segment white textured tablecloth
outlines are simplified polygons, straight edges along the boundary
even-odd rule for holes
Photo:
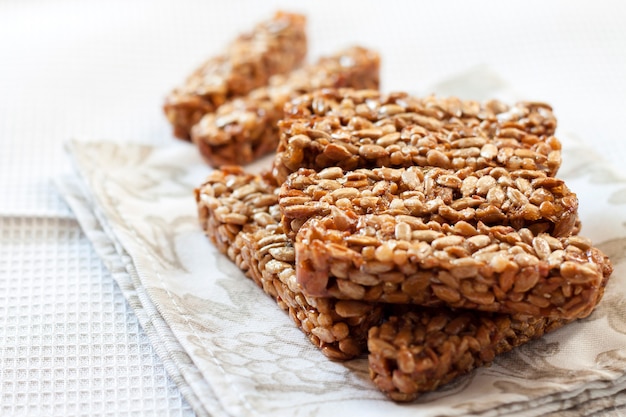
[[[514,5],[495,2],[398,2],[381,6],[378,2],[271,2],[132,1],[83,2],[75,1],[0,1],[0,415],[48,416],[193,415],[192,405],[199,410],[193,393],[183,392],[191,401],[184,401],[176,384],[181,373],[167,359],[168,344],[151,345],[139,324],[152,332],[149,312],[137,312],[136,298],[124,299],[130,287],[115,283],[116,269],[107,270],[50,180],[69,169],[61,145],[71,137],[106,139],[168,147],[173,139],[159,108],[165,93],[199,62],[216,51],[237,33],[280,8],[302,10],[310,17],[311,57],[357,42],[380,49],[383,54],[383,88],[419,91],[437,81],[485,64],[514,85],[520,96],[551,102],[562,126],[594,152],[623,175],[626,147],[621,130],[626,93],[626,29],[626,5],[619,1],[578,2],[562,1],[532,1]],[[581,196],[581,215],[585,217],[585,231],[602,230],[607,212],[593,203],[595,196]],[[570,409],[570,415],[580,415],[600,405],[590,401],[588,407]],[[626,201],[623,191],[611,197],[617,208]],[[626,414],[607,403],[606,415]],[[599,165],[588,178],[606,178]],[[601,242],[608,236],[593,236]],[[584,394],[593,399],[593,390]]]

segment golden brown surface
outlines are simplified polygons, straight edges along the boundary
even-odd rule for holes
[[[513,106],[494,100],[482,103],[451,98],[414,98],[405,93],[382,94],[376,91],[358,91],[327,89],[299,97],[287,106],[285,117],[280,124],[280,139],[273,171],[279,183],[284,182],[289,174],[302,167],[318,170],[336,166],[348,171],[360,168],[426,166],[457,170],[468,167],[475,170],[490,167],[503,167],[509,170],[539,170],[553,177],[559,168],[561,143],[554,137],[556,120],[549,105],[539,103],[518,103]]]

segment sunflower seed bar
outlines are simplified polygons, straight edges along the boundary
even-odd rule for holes
[[[453,225],[427,222],[409,215],[366,214],[349,222],[342,218],[337,220],[333,213],[323,218],[312,218],[300,228],[296,238],[296,273],[303,292],[310,296],[392,303],[410,303],[428,306],[446,306],[512,314],[520,313],[540,317],[578,318],[589,315],[603,293],[602,282],[612,271],[610,261],[589,240],[579,236],[557,238],[545,233],[534,235],[528,228],[517,230],[508,226],[486,226],[480,222],[475,226],[462,220]]]
[[[281,184],[289,174],[302,167],[318,170],[328,167],[337,166],[345,170],[380,167],[430,166],[456,170],[468,167],[475,169],[500,166],[512,170],[539,170],[551,176],[555,175],[560,165],[560,142],[553,136],[556,128],[556,120],[547,104],[525,102],[510,106],[495,100],[483,103],[452,98],[414,98],[404,93],[382,94],[376,91],[357,91],[345,89],[327,89],[298,97],[285,107],[285,119],[280,122],[280,140],[273,168],[274,175]]]
[[[380,57],[376,52],[360,47],[351,47],[332,56],[321,58],[317,63],[295,70],[289,74],[272,77],[269,86],[258,88],[245,97],[239,98],[222,105],[215,113],[207,114],[193,127],[191,136],[207,163],[215,167],[232,164],[245,165],[261,156],[275,151],[278,143],[278,121],[283,117],[283,108],[286,102],[300,95],[321,88],[328,87],[379,88],[379,78]]]
[[[476,170],[465,168],[458,170],[419,167],[360,169],[355,171],[343,172],[340,167],[324,168],[320,173],[310,169],[301,169],[290,175],[280,189],[280,205],[285,229],[293,236],[304,222],[312,217],[326,216],[332,213],[336,222],[369,213],[416,216],[427,222],[432,220],[441,223],[453,223],[465,221],[475,225],[479,222],[489,225],[510,225],[516,229],[529,228],[536,234],[546,232],[557,237],[570,235],[576,225],[578,202],[575,194],[568,189],[562,180],[551,177],[540,171],[524,170],[509,171],[501,167]]]
[[[207,235],[223,253],[227,254],[233,261],[287,312],[296,324],[317,347],[329,358],[340,360],[350,359],[365,352],[367,331],[371,326],[379,323],[382,318],[382,307],[375,304],[358,301],[308,297],[301,293],[295,278],[293,245],[282,232],[275,188],[257,176],[251,175],[236,167],[229,167],[214,171],[196,192],[200,221]]]
[[[393,316],[383,324],[369,330],[368,340],[370,376],[378,388],[392,399],[398,401],[412,401],[424,392],[432,391],[460,376],[468,373],[478,367],[490,364],[496,355],[503,353],[561,327],[570,321],[562,319],[540,318],[522,315],[493,314],[476,312],[418,308],[413,308],[397,316]]]
[[[191,127],[200,120],[203,115],[214,111],[225,102],[234,97],[244,95],[254,89],[267,84],[270,77],[275,74],[287,73],[300,65],[306,56],[307,44],[305,29],[306,20],[303,15],[281,12],[277,12],[273,18],[259,24],[249,33],[243,34],[233,41],[222,54],[208,60],[193,72],[181,86],[173,90],[165,100],[164,111],[173,128],[174,135],[179,138],[189,140]]]

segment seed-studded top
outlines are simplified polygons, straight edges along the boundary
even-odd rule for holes
[[[452,307],[525,314],[540,317],[578,318],[587,316],[601,298],[606,280],[613,270],[608,259],[586,239],[576,235],[558,239],[545,233],[536,235],[528,229],[516,230],[507,226],[486,226],[479,222],[476,228],[463,220],[453,225],[429,222],[407,215],[371,214],[360,216],[346,227],[344,220],[331,215],[321,218],[312,218],[302,226],[296,236],[296,278],[307,295],[395,303],[412,303],[430,306],[445,304]]]
[[[555,138],[556,120],[549,105],[541,103],[521,102],[512,107],[495,100],[483,103],[452,98],[414,98],[405,93],[384,95],[376,91],[359,91],[343,89],[326,89],[302,96],[286,106],[285,117],[280,124],[280,141],[274,164],[274,175],[281,184],[289,174],[302,167],[319,170],[336,165],[347,171],[362,168],[385,167],[427,166],[454,169],[469,167],[476,169],[499,166],[512,170],[524,169],[541,171],[551,176],[555,175],[560,165],[560,142]]]
[[[310,169],[301,169],[291,175],[281,187],[279,204],[283,215],[283,223],[285,230],[293,235],[310,217],[332,214],[338,219],[350,220],[367,213],[416,216],[427,222],[432,220],[442,223],[453,223],[465,221],[475,224],[479,222],[489,225],[509,225],[517,229],[524,227],[531,228],[534,233],[548,232],[557,237],[571,234],[577,219],[578,200],[562,181],[539,171],[525,170],[508,171],[502,167],[481,169],[476,171],[469,168],[458,170],[419,167],[362,169],[346,172],[336,166],[317,172]]]

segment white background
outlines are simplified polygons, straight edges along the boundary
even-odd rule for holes
[[[310,58],[353,44],[367,45],[382,53],[382,89],[424,92],[439,80],[478,66],[487,66],[513,85],[523,98],[551,103],[562,127],[577,135],[625,176],[626,140],[626,1],[308,1],[301,2],[259,1],[0,1],[0,415],[59,416],[194,415],[167,375],[128,305],[52,185],[53,177],[69,170],[61,145],[69,138],[132,141],[165,144],[173,140],[160,108],[165,94],[199,63],[218,51],[237,34],[280,9],[304,12],[309,18]]]

